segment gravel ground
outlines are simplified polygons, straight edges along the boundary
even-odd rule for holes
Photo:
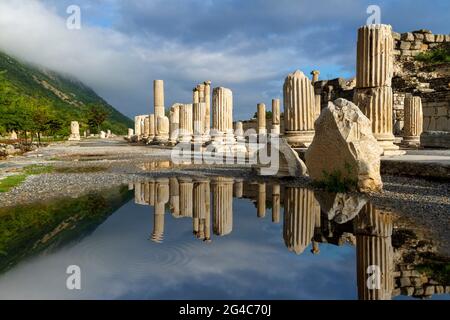
[[[85,173],[55,173],[29,176],[23,184],[6,193],[0,193],[0,207],[14,206],[18,203],[28,203],[45,200],[57,197],[76,197],[94,191],[162,176],[172,175],[207,176],[217,175],[234,176],[248,180],[275,180],[262,178],[254,175],[249,168],[201,166],[177,167],[169,167],[168,163],[170,151],[163,149],[136,146],[132,148],[118,141],[112,141],[110,145],[90,143],[90,145],[58,145],[2,162],[0,166],[0,177],[10,174],[23,166],[31,164],[50,164],[61,171],[68,168],[73,172],[95,168],[95,172]],[[429,230],[433,238],[439,241],[442,253],[450,254],[450,183],[395,176],[383,176],[384,186],[384,192],[379,194],[372,194],[368,195],[372,202],[380,208],[395,212],[405,221],[409,221],[425,230]],[[311,187],[308,178],[302,179],[284,179],[280,181],[295,186]],[[151,163],[156,160],[164,161],[161,168]]]

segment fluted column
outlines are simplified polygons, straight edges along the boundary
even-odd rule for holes
[[[159,243],[163,242],[164,230],[164,225],[165,205],[169,200],[169,179],[165,178],[161,178],[156,180],[155,187],[155,196],[154,219],[153,231],[151,237],[152,241]]]
[[[391,85],[393,73],[393,47],[394,43],[392,35],[392,29],[390,25],[376,24],[378,25],[366,25],[358,29],[357,54],[356,88],[354,95],[354,102],[361,110],[372,122],[372,130],[375,137],[384,150],[384,154],[400,154],[398,146],[394,145],[393,124],[393,94]]]
[[[194,103],[193,106],[193,142],[196,143],[203,143],[205,139],[204,134],[204,127],[205,111],[206,105],[203,101],[198,103]]]
[[[231,89],[220,87],[213,89],[213,132],[212,134],[215,141],[224,142],[232,142],[234,136],[233,129],[233,97]]]
[[[173,216],[175,217],[179,217],[180,215],[180,196],[178,179],[174,177],[173,177],[169,179],[170,197],[170,208]]]
[[[422,102],[420,97],[416,96],[406,95],[404,102],[404,123],[403,144],[410,146],[416,146],[416,147],[420,145],[420,136],[423,131],[423,119]]]
[[[192,104],[184,104],[180,106],[180,132],[179,141],[182,142],[191,142],[192,138],[193,130],[193,108]]]
[[[266,184],[264,183],[258,183],[258,187],[257,206],[257,214],[258,218],[264,218],[266,213]]]
[[[155,118],[154,114],[150,114],[148,118],[149,118],[149,140],[152,140],[155,136]]]
[[[240,179],[236,178],[234,182],[233,191],[233,196],[237,198],[242,198],[243,196],[244,187],[244,183],[242,179]]]
[[[193,192],[193,228],[194,234],[198,239],[207,240],[211,240],[209,229],[209,225],[210,208],[210,187],[209,180],[199,180],[195,182]]]
[[[145,117],[144,120],[144,129],[143,136],[144,138],[148,138],[150,134],[150,121],[149,117]]]
[[[258,133],[259,135],[263,135],[267,134],[266,123],[266,107],[264,103],[259,103],[257,106],[257,117],[258,129]]]
[[[212,204],[213,214],[213,229],[215,234],[221,236],[227,235],[232,232],[233,224],[233,178],[219,177],[213,180],[212,185],[212,190],[213,200]]]
[[[187,217],[192,217],[193,215],[193,204],[192,200],[193,196],[193,183],[191,179],[187,178],[180,178],[179,181],[180,203],[180,216]]]
[[[283,234],[285,244],[289,250],[294,252],[299,255],[310,245],[314,234],[315,220],[318,215],[317,212],[320,212],[320,206],[314,196],[313,191],[304,188],[292,187],[287,187],[285,191],[285,199],[284,203],[285,209],[284,217]]]
[[[314,136],[314,123],[316,114],[314,90],[310,80],[300,71],[298,70],[293,73],[289,74],[285,80],[283,90],[284,104],[285,138],[292,147],[306,147],[310,145]]]
[[[280,221],[281,193],[280,189],[281,189],[279,184],[273,184],[272,191],[272,222],[277,223],[281,222]]]
[[[354,224],[356,240],[357,260],[357,273],[358,295],[360,300],[387,300],[391,299],[394,286],[394,280],[393,273],[394,269],[393,256],[392,237],[393,224],[391,215],[380,211],[371,204],[367,204],[355,219]],[[371,282],[369,278],[375,271],[375,276]],[[380,271],[379,275],[375,270]]]
[[[279,99],[272,99],[272,122],[271,133],[277,135],[281,134],[280,133],[280,124],[281,120],[280,101]]]
[[[211,80],[210,82],[209,80],[204,82],[204,94],[205,110],[204,131],[205,135],[208,139],[209,140],[211,121]]]
[[[169,116],[170,125],[169,144],[174,145],[178,142],[180,125],[180,104],[174,104],[171,108]]]
[[[158,123],[160,116],[161,118],[165,116],[164,97],[164,81],[162,80],[154,80],[153,86],[154,98],[154,109],[155,123],[155,127],[157,130],[158,126]],[[155,136],[156,139],[160,138],[160,134],[156,129]]]

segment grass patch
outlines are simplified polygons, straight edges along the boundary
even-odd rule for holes
[[[337,169],[330,173],[323,171],[323,180],[313,182],[313,185],[318,188],[323,189],[328,192],[334,192],[340,193],[357,190],[357,180],[349,178],[353,170],[350,164],[346,163],[344,167],[347,174],[343,174],[340,170]]]
[[[31,175],[37,175],[42,174],[49,173],[53,172],[53,167],[49,166],[37,165],[32,165],[23,168],[20,174],[9,176],[1,180],[0,181],[0,193],[9,192],[10,190],[24,182],[27,177]]]
[[[424,273],[429,277],[438,282],[442,284],[449,284],[450,282],[450,265],[449,263],[437,262],[429,262],[431,263],[426,263],[418,265],[416,268],[416,270],[422,273]]]
[[[0,181],[0,193],[10,192],[9,191],[23,182],[24,182],[28,175],[26,174],[18,174],[20,175],[15,175],[9,176],[1,180]]]
[[[53,172],[54,168],[52,166],[36,165],[32,165],[25,167],[23,170],[24,173],[28,175],[36,175],[49,173]]]
[[[427,64],[433,64],[450,63],[450,43],[444,43],[440,46],[432,49],[426,52],[420,53],[414,58],[418,61],[423,62]]]

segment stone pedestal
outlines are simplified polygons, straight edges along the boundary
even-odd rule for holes
[[[406,96],[404,102],[404,120],[403,139],[402,143],[408,146],[417,147],[420,145],[420,136],[423,131],[423,115],[421,98],[416,96]]]
[[[69,138],[69,141],[79,141],[81,140],[80,136],[79,127],[79,123],[76,121],[72,121],[71,124],[71,134]],[[17,140],[17,135],[16,138]]]
[[[191,104],[184,104],[180,106],[180,123],[179,142],[186,143],[190,143],[192,139],[193,129],[193,105]]]
[[[293,147],[308,147],[312,141],[314,136],[314,123],[316,114],[315,107],[314,89],[310,80],[300,71],[298,70],[293,73],[288,75],[285,81],[283,89],[284,105],[285,137],[288,143]]]
[[[280,135],[281,114],[280,105],[280,100],[278,99],[273,99],[272,102],[272,121],[271,134]]]
[[[398,146],[394,145],[395,138],[393,134],[393,95],[391,86],[393,73],[393,46],[392,29],[390,25],[365,25],[358,30],[357,55],[357,64],[356,87],[354,95],[354,102],[361,110],[372,122],[372,129],[375,137],[384,151],[384,155],[404,154],[404,152],[399,150]]]

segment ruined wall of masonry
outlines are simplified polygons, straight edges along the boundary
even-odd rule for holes
[[[415,56],[422,52],[438,47],[441,43],[450,42],[450,34],[445,35],[443,34],[433,34],[431,31],[422,29],[423,30],[412,31],[414,32],[401,33],[393,32],[394,44],[394,56]]]

